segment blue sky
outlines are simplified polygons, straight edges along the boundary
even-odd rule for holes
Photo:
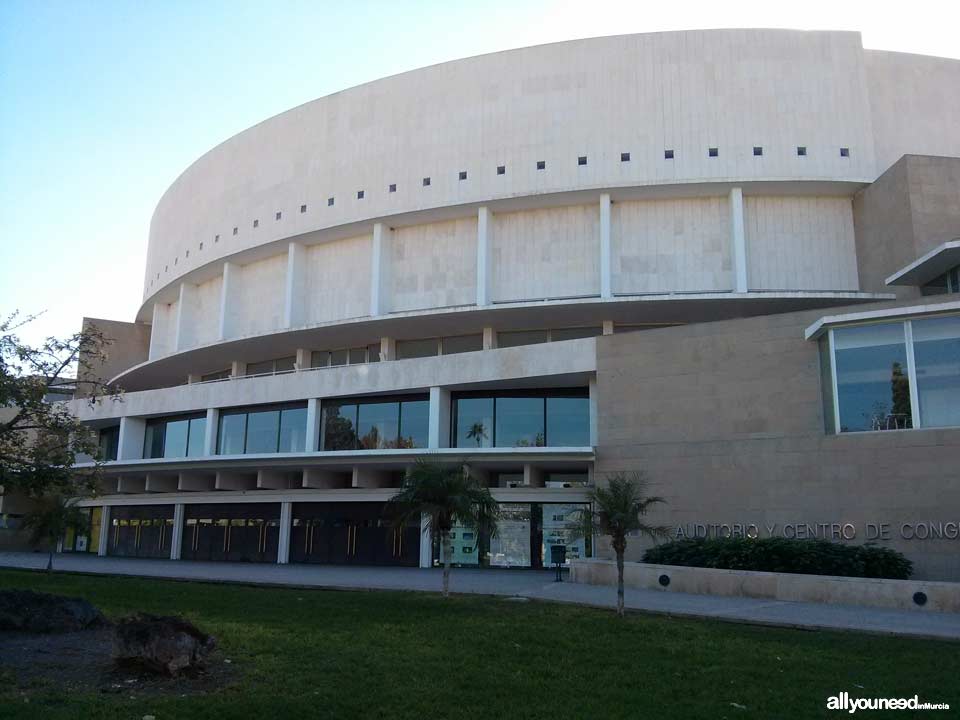
[[[0,0],[0,312],[46,313],[22,333],[32,341],[49,334],[63,335],[78,331],[83,315],[131,321],[141,301],[147,234],[152,211],[164,190],[192,161],[219,142],[268,117],[314,98],[384,76],[446,60],[515,47],[588,36],[708,27],[788,27],[862,30],[866,47],[960,57],[960,46],[948,14],[951,3],[918,1],[894,14],[878,2],[736,3],[674,1],[661,4],[619,0],[585,2],[428,0],[334,2],[173,0],[63,0],[59,2]]]

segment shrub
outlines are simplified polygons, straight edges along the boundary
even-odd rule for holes
[[[677,540],[650,548],[644,554],[643,561],[647,563],[695,567],[873,578],[908,579],[912,572],[912,563],[900,553],[889,548],[868,545],[846,545],[825,540],[807,540],[773,537],[760,539],[744,538],[702,538]]]

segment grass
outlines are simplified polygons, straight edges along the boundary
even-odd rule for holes
[[[67,694],[45,686],[25,691],[12,686],[7,675],[0,689],[0,717],[67,718],[267,718],[531,718],[813,718],[844,715],[826,710],[826,698],[845,690],[855,697],[912,697],[960,708],[960,644],[845,633],[811,632],[634,614],[619,620],[612,611],[544,603],[518,603],[489,597],[454,597],[446,601],[437,595],[394,592],[349,592],[271,588],[0,570],[0,588],[18,587],[85,597],[113,618],[137,610],[160,613],[181,613],[215,636],[238,674],[237,683],[209,695],[130,698],[92,692]]]

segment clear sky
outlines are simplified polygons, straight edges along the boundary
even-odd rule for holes
[[[960,58],[956,2],[917,0],[908,3],[844,0],[763,1],[607,0],[548,2],[544,0],[363,0],[343,1],[87,0],[0,0],[0,312],[46,313],[22,334],[32,341],[49,334],[66,335],[78,330],[83,315],[131,321],[140,305],[149,220],[160,195],[188,165],[214,145],[261,120],[312,99],[376,78],[447,60],[516,47],[599,35],[717,27],[772,27],[861,30],[865,47]]]

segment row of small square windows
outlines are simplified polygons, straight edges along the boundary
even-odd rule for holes
[[[796,146],[796,156],[807,157],[807,146]],[[719,156],[719,147],[708,147],[708,157],[714,158]],[[675,159],[675,151],[671,149],[664,149],[664,159],[671,160]],[[631,152],[621,152],[620,157],[620,162],[631,162]],[[841,147],[839,151],[840,157],[848,158],[850,154],[849,147]],[[753,146],[753,156],[763,156],[763,150],[762,146]],[[578,156],[577,166],[587,166],[587,156]],[[497,175],[506,175],[506,165],[498,165],[496,169]],[[536,164],[536,170],[546,170],[546,161],[539,160]],[[467,171],[459,171],[459,181],[468,180]],[[423,177],[422,186],[426,187],[431,185],[431,177]],[[397,191],[397,183],[391,183],[388,187],[388,192],[393,193]],[[330,196],[327,200],[327,207],[335,206],[335,198]],[[365,199],[365,190],[357,190],[357,199]],[[276,211],[274,220],[278,221],[282,219],[282,211]],[[300,207],[300,214],[306,213],[307,205],[303,203]],[[253,219],[253,228],[259,228],[259,219]],[[236,237],[239,232],[239,227],[233,227],[232,234]],[[214,236],[214,243],[219,242],[220,234]],[[204,244],[201,240],[199,244],[199,250],[203,249]],[[184,257],[189,257],[189,250],[187,250]],[[164,272],[168,271],[170,266],[166,265]],[[178,258],[175,258],[175,266],[178,262]],[[159,271],[156,278],[160,277]]]

